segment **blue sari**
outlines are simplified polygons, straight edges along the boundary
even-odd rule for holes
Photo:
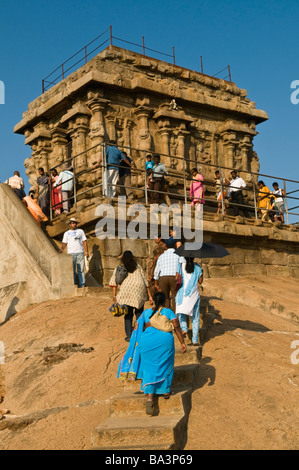
[[[146,394],[164,394],[169,393],[173,378],[174,370],[175,347],[173,334],[164,332],[152,327],[148,327],[143,333],[140,338],[139,348],[141,359],[140,365],[142,381],[141,390]],[[165,307],[160,313],[166,316],[169,320],[173,320],[177,318],[173,311]],[[151,308],[144,311],[143,314],[145,323],[149,322],[153,311]]]
[[[151,308],[144,311],[136,323],[134,331],[132,335],[128,349],[119,365],[117,377],[121,379],[127,379],[131,380],[142,379],[141,390],[146,394],[165,394],[170,392],[174,371],[175,346],[173,334],[160,331],[153,327],[149,327],[143,332],[145,323],[149,322],[153,311]],[[166,316],[169,320],[173,320],[177,318],[172,310],[165,308],[160,313]]]
[[[140,362],[141,360],[139,347],[140,338],[143,332],[144,326],[144,315],[142,314],[138,319],[135,325],[134,331],[133,331],[128,348],[121,362],[120,361],[117,377],[121,379],[135,380],[141,378]]]

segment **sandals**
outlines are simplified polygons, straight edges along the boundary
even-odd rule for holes
[[[153,402],[149,400],[147,400],[146,403],[146,414],[150,416],[153,416],[154,412],[154,409]]]
[[[164,394],[163,396],[165,400],[168,400],[170,397],[171,396],[171,392]]]

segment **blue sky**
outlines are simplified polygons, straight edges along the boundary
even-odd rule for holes
[[[0,6],[0,22],[1,54],[0,79],[5,85],[5,104],[0,104],[0,124],[1,162],[0,181],[7,179],[18,168],[25,179],[23,163],[30,154],[30,148],[24,145],[24,137],[13,134],[13,128],[20,120],[29,103],[41,94],[41,82],[44,77],[83,46],[97,36],[111,24],[114,35],[140,44],[144,35],[147,47],[171,54],[174,45],[177,65],[200,71],[200,56],[203,57],[204,72],[212,75],[229,64],[231,68],[232,79],[239,87],[247,90],[249,98],[256,102],[257,108],[266,110],[270,120],[256,127],[259,133],[254,142],[261,164],[261,173],[299,180],[299,134],[298,130],[299,116],[299,105],[291,104],[291,82],[299,80],[298,49],[298,32],[299,2],[267,1],[198,0],[166,2],[162,0],[142,1],[62,0],[58,1],[30,0],[23,2],[13,0],[6,2],[2,0]],[[272,179],[266,182],[271,185]]]

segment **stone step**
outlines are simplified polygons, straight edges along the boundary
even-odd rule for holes
[[[186,438],[186,419],[184,415],[175,416],[150,416],[140,417],[136,416],[132,417],[110,417],[93,431],[92,436],[92,448],[120,447],[126,447],[129,449],[133,449],[137,447],[141,448],[147,446],[159,448],[162,443],[167,443],[175,449],[182,449],[185,444]]]
[[[146,395],[139,391],[126,390],[111,399],[110,408],[110,413],[111,417],[116,416],[120,417],[127,416],[146,416],[145,409]],[[161,396],[154,397],[154,416],[169,416],[175,414],[189,413],[191,408],[191,389],[186,389],[186,387],[172,388],[172,394],[170,398],[166,400]]]
[[[116,455],[118,451],[133,451],[131,450],[140,451],[148,451],[153,450],[151,451],[160,450],[177,450],[176,445],[172,442],[165,442],[167,443],[163,443],[148,445],[146,443],[142,445],[117,446],[115,446],[95,447],[90,450],[95,451],[113,451]]]
[[[181,386],[183,385],[187,387],[192,387],[196,379],[198,371],[198,360],[193,363],[189,362],[180,364],[180,363],[176,356],[175,360],[174,379],[173,377],[172,387]],[[123,380],[124,390],[139,391],[141,390],[141,380]]]

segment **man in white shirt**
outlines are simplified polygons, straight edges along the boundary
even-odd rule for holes
[[[67,164],[65,164],[64,167],[63,171],[60,173],[58,178],[54,185],[54,187],[58,187],[57,186],[61,188],[62,196],[63,212],[67,214],[70,210],[70,197],[73,191],[74,187],[74,175],[72,171],[71,172]]]
[[[149,189],[151,190],[149,193],[149,203],[159,203],[162,198],[163,200],[163,194],[160,193],[165,190],[165,177],[168,173],[166,166],[160,162],[160,155],[156,154],[153,158],[154,163],[149,180]]]
[[[176,280],[177,269],[180,257],[175,253],[176,239],[170,238],[164,241],[168,249],[158,258],[154,273],[155,287],[166,295],[166,307],[172,309],[175,313]],[[171,302],[170,299],[170,293],[171,295]]]
[[[74,284],[77,284],[77,275],[78,277],[78,288],[85,287],[85,276],[84,271],[85,259],[85,255],[88,259],[88,248],[86,235],[82,229],[78,229],[77,226],[78,222],[73,218],[71,218],[68,223],[70,229],[64,234],[61,248],[59,252],[61,253],[65,250],[66,246],[68,254],[72,255],[73,259],[74,280]]]
[[[242,206],[246,205],[245,204],[243,195],[242,190],[246,188],[246,184],[244,180],[240,177],[238,176],[236,171],[234,169],[231,173],[232,179],[230,183],[229,184],[229,189],[228,189],[232,204],[233,204],[234,216],[238,216],[240,214],[240,210],[241,210],[246,218],[250,218],[247,208]]]
[[[24,186],[24,180],[20,177],[20,173],[18,171],[14,171],[14,176],[5,181],[5,184],[8,184],[22,201],[23,198],[25,194],[24,191],[25,184]]]

